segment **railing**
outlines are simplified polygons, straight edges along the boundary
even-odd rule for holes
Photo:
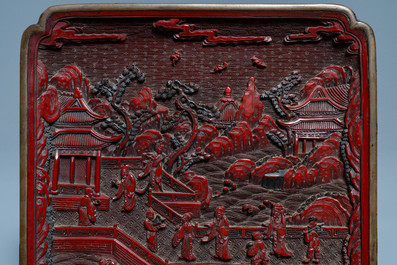
[[[160,214],[172,223],[177,224],[181,222],[181,217],[183,216],[171,208],[155,197],[153,197],[151,192],[149,192],[148,201],[148,205],[150,206]]]
[[[51,196],[51,203],[55,210],[62,211],[78,211],[79,208],[81,203],[81,199],[83,198],[83,195],[53,195],[55,196]],[[93,199],[98,201],[101,203],[100,204],[96,206],[97,210],[104,211],[108,211],[109,209],[109,199],[106,195],[102,195],[98,197],[93,197]]]
[[[167,264],[133,239],[118,229],[116,224],[114,227],[56,227],[54,234],[54,246],[56,251],[68,251],[69,248],[61,248],[70,245],[71,241],[74,246],[74,251],[78,251],[77,247],[85,243],[86,242],[98,252],[107,253],[111,253],[120,259],[125,259],[131,262],[129,264],[144,264],[165,265]],[[99,245],[95,247],[94,241],[98,241]],[[88,249],[80,249],[86,251]]]
[[[142,167],[142,157],[140,156],[138,157],[101,157],[101,168],[104,169],[120,169],[122,166],[127,164],[131,166],[132,169],[141,169]]]
[[[171,192],[154,192],[153,190],[152,195],[153,196],[162,201],[175,202],[197,202],[197,194],[195,193],[189,193]]]
[[[188,193],[195,193],[195,191],[190,188],[180,181],[164,170],[163,169],[162,179],[163,183],[167,184],[169,186],[175,190],[179,192]]]

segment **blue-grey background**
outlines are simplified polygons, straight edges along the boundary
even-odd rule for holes
[[[146,1],[108,1],[72,0],[67,1],[57,0],[0,0],[0,65],[0,108],[0,166],[0,263],[9,265],[18,264],[19,260],[18,246],[19,242],[19,78],[20,42],[23,31],[31,24],[36,24],[42,12],[50,5],[86,3],[142,3]],[[369,24],[374,29],[377,46],[378,96],[378,236],[378,259],[380,265],[390,265],[397,264],[396,251],[397,235],[396,206],[397,180],[396,167],[397,162],[396,121],[395,122],[397,91],[396,83],[397,35],[397,0],[348,0],[344,1],[332,0],[327,1],[321,0],[308,1],[298,0],[271,1],[267,0],[245,2],[241,0],[234,1],[210,0],[204,0],[200,3],[325,3],[345,4],[355,12],[358,19]],[[183,1],[173,0],[174,3],[191,2],[187,0]],[[154,0],[151,3],[162,3]]]

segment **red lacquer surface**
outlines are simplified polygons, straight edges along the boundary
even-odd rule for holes
[[[28,108],[28,242],[27,264],[142,264],[368,264],[369,240],[368,165],[362,161],[368,161],[368,100],[366,35],[361,31],[350,28],[346,15],[331,12],[237,11],[223,13],[216,11],[96,11],[53,13],[48,19],[45,33],[32,33],[29,43]]]

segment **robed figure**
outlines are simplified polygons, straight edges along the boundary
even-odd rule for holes
[[[210,241],[215,238],[215,244],[216,252],[214,257],[223,260],[228,260],[232,259],[232,255],[230,253],[228,245],[229,240],[228,236],[229,232],[229,221],[224,213],[225,207],[220,206],[215,209],[215,218],[213,224],[209,225],[210,229],[209,233],[201,240],[205,243]]]
[[[128,165],[124,165],[121,170],[121,180],[114,180],[113,183],[114,185],[118,186],[118,190],[113,199],[114,200],[120,199],[123,194],[124,196],[124,205],[122,206],[122,210],[125,211],[130,211],[134,208],[136,199],[135,198],[135,193],[136,183],[134,175],[130,172],[130,166]]]
[[[269,223],[263,224],[268,227],[268,229],[266,234],[267,238],[272,237],[273,239],[273,246],[271,254],[284,257],[291,257],[294,255],[287,248],[285,244],[286,228],[286,211],[281,204],[275,203],[271,203],[272,208],[271,215],[271,219]],[[271,202],[266,202],[269,203]]]
[[[150,186],[153,191],[162,191],[162,186],[161,181],[162,179],[163,161],[165,157],[163,153],[164,145],[159,141],[156,145],[155,151],[148,153],[143,154],[144,162],[144,167],[143,172],[138,175],[138,178],[142,178],[148,176],[150,177],[147,187],[140,193],[144,193]]]
[[[182,258],[186,260],[191,261],[196,259],[195,255],[193,253],[193,242],[195,238],[198,227],[198,224],[192,225],[191,221],[193,214],[189,212],[190,213],[185,213],[182,217],[181,224],[176,227],[177,231],[175,233],[173,237],[172,243],[173,247],[176,247],[181,241],[182,243],[182,248],[180,258]]]

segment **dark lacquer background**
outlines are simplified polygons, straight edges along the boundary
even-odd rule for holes
[[[19,256],[18,250],[19,238],[19,64],[20,40],[23,32],[29,25],[37,23],[39,16],[48,6],[56,4],[65,4],[82,3],[82,1],[73,0],[67,1],[58,0],[54,1],[46,0],[31,1],[27,0],[16,0],[12,1],[1,1],[0,6],[0,30],[2,37],[0,42],[1,60],[1,81],[0,114],[1,128],[0,133],[1,193],[0,197],[1,205],[0,252],[1,264],[18,264]],[[397,143],[393,138],[397,127],[394,121],[396,93],[393,82],[394,78],[395,60],[397,56],[395,45],[397,38],[396,33],[395,10],[397,10],[397,2],[393,0],[364,1],[360,0],[340,1],[334,0],[333,3],[345,4],[355,12],[359,20],[366,22],[374,29],[377,45],[378,86],[378,206],[379,264],[394,264],[395,251],[394,243],[397,233],[393,225],[397,223],[395,209],[396,200],[394,196],[397,182],[393,168],[396,156]],[[282,3],[326,3],[331,1],[299,1],[289,0]],[[85,3],[137,2],[141,3],[145,1],[99,1],[93,1],[86,0]],[[240,3],[244,1],[207,1],[201,1],[201,3]],[[252,1],[248,3],[272,3],[266,0],[257,1]],[[187,1],[173,1],[175,3]],[[162,1],[149,1],[153,3]]]

